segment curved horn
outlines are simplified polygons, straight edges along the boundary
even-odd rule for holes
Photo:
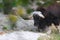
[[[33,14],[36,14],[43,18],[45,18],[45,16],[41,13],[43,12],[38,11],[34,11]]]

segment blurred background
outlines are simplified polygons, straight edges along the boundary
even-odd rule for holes
[[[19,19],[18,17],[20,17],[26,20],[32,19],[29,16],[31,15],[31,12],[32,12],[37,9],[36,9],[39,6],[47,7],[50,6],[52,4],[57,2],[57,3],[60,3],[60,1],[59,0],[0,0],[0,16],[2,16],[2,14],[7,15],[7,17],[9,17],[9,20],[11,21],[6,24],[11,23],[12,26],[14,26],[17,20],[17,18]],[[4,29],[6,29],[5,27]],[[18,17],[15,16],[18,16]],[[3,20],[1,19],[1,20]],[[4,20],[5,21],[5,19]],[[18,23],[18,24],[20,24]],[[2,17],[1,17],[2,18]]]
[[[59,4],[60,1],[58,0],[0,0],[0,12],[3,12],[5,14],[13,14],[18,15],[24,18],[24,19],[28,19],[28,17],[32,11],[33,11],[39,6],[47,7],[52,4],[58,2]]]
[[[8,37],[8,40],[17,40],[17,38],[20,38],[18,40],[28,39],[27,40],[33,40],[33,39],[35,40],[36,39],[36,40],[60,40],[60,34],[52,34],[52,35],[47,35],[42,33],[40,34],[40,32],[38,34],[35,27],[34,27],[34,21],[33,20],[31,20],[32,18],[30,17],[32,14],[31,13],[35,10],[35,11],[38,6],[41,6],[41,7],[47,7],[55,3],[60,3],[60,0],[0,0],[0,35],[5,34],[5,33],[8,33],[9,35],[3,35],[3,36],[0,36],[0,40],[7,40]],[[56,29],[53,24],[53,27],[51,28],[53,31],[52,31],[53,33],[59,33],[56,31]],[[39,37],[39,36],[42,36],[42,37]],[[21,31],[22,29],[23,31]],[[10,32],[11,34],[9,34]],[[15,31],[15,32],[12,32]],[[42,38],[42,39],[39,39]],[[17,31],[19,31],[17,32]],[[30,31],[32,31],[30,32]],[[20,37],[20,36],[22,36]],[[16,38],[16,39],[15,39]],[[38,38],[38,39],[37,39]]]
[[[0,26],[4,26],[0,28],[7,29],[7,28],[9,29],[11,28],[12,30],[15,26],[20,26],[18,28],[20,27],[21,25],[26,24],[24,25],[24,28],[26,25],[29,25],[27,27],[29,26],[32,27],[31,25],[33,25],[33,22],[30,19],[32,18],[30,18],[31,12],[32,12],[37,9],[36,9],[38,6],[41,6],[41,7],[47,7],[50,6],[51,4],[53,4],[57,2],[57,3],[60,3],[60,0],[0,0],[0,21],[1,21],[1,23]],[[30,21],[26,21],[26,20],[30,20]],[[26,22],[30,22],[30,23],[26,23]],[[10,28],[8,28],[10,24]],[[21,21],[24,20],[22,23]],[[4,18],[6,17],[7,19]],[[21,20],[21,18],[23,19]],[[30,25],[30,24],[32,24]],[[8,27],[6,28],[6,27]],[[8,18],[7,17],[8,17]],[[17,22],[17,23],[16,23]],[[19,22],[20,22],[20,23]],[[25,23],[24,22],[25,22]],[[28,28],[27,28],[28,29]],[[30,29],[30,28],[29,29]]]

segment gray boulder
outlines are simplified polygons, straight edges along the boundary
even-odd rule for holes
[[[8,16],[3,14],[4,13],[0,13],[0,31],[3,31],[3,27],[7,27],[8,30],[10,26],[10,23],[8,19]]]
[[[17,23],[16,21],[17,30],[25,30],[26,31],[27,30],[32,31],[36,31],[36,27],[34,27],[34,21],[32,20],[25,20],[21,18],[19,19],[18,19]]]

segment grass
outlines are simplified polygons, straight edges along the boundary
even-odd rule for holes
[[[60,40],[60,34],[57,34],[53,33],[49,35],[51,37],[45,36],[39,37],[38,40]]]

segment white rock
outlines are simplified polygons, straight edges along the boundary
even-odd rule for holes
[[[27,20],[21,19],[17,21],[16,24],[18,30],[28,30],[31,31],[29,30],[35,31],[36,29],[36,27],[34,27],[34,21],[32,20]]]
[[[10,25],[7,15],[5,15],[2,13],[0,13],[0,30],[1,32],[3,27],[7,27],[7,29]]]
[[[37,40],[38,38],[38,37],[42,36],[46,36],[46,34],[40,33],[31,32],[27,31],[16,31],[14,32],[2,35],[0,35],[0,40]]]

